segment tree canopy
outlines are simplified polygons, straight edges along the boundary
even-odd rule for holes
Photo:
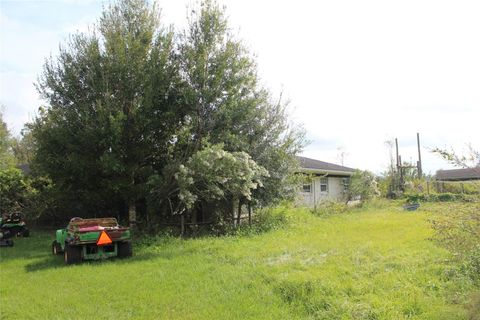
[[[112,210],[128,211],[130,223],[137,220],[137,209],[142,208],[139,219],[149,212],[165,217],[177,213],[173,208],[183,204],[186,210],[195,211],[195,202],[213,205],[219,200],[211,191],[221,189],[224,196],[221,201],[231,201],[239,197],[258,205],[268,205],[292,195],[292,175],[296,167],[295,155],[303,146],[303,132],[290,124],[286,112],[286,104],[280,99],[274,100],[266,89],[260,85],[255,62],[245,45],[232,35],[223,8],[213,1],[204,1],[190,12],[187,29],[179,32],[162,24],[158,8],[144,0],[119,0],[107,7],[91,32],[75,34],[61,48],[58,56],[48,59],[36,86],[46,103],[30,127],[36,147],[34,165],[51,178],[71,207],[91,213]],[[228,177],[224,183],[219,182],[220,177]]]
[[[7,126],[3,119],[3,111],[0,105],[0,170],[8,168],[15,164],[15,159],[13,155],[12,148],[12,141],[13,141]]]

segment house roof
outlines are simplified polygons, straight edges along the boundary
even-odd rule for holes
[[[480,180],[480,167],[476,167],[474,168],[457,169],[449,170],[438,170],[436,173],[436,180],[441,181],[455,181],[476,180]]]
[[[301,168],[310,171],[330,173],[339,173],[339,174],[343,173],[349,175],[353,174],[355,171],[355,169],[335,164],[304,157],[297,156]]]

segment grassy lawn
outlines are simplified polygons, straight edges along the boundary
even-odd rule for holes
[[[416,212],[404,212],[397,206],[358,209],[346,214],[327,217],[315,217],[305,209],[285,209],[290,225],[260,235],[182,240],[174,238],[158,238],[149,245],[134,245],[134,257],[130,259],[89,262],[73,266],[64,266],[62,258],[50,255],[50,245],[54,234],[34,233],[31,238],[16,239],[14,248],[1,248],[0,277],[0,314],[2,319],[308,319],[465,319],[464,304],[471,286],[460,278],[448,277],[448,253],[428,239],[433,233],[427,220],[431,214],[427,205]]]

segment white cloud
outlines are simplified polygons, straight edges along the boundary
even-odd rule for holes
[[[478,123],[480,118],[480,44],[477,40],[480,34],[480,4],[472,1],[456,2],[454,7],[450,2],[434,1],[406,1],[399,3],[379,1],[336,1],[328,2],[298,1],[296,7],[287,2],[258,4],[249,1],[240,3],[230,3],[232,21],[242,25],[242,33],[258,54],[260,68],[265,81],[274,88],[283,85],[296,108],[295,118],[302,120],[311,136],[338,141],[338,146],[313,144],[304,154],[327,161],[336,161],[336,147],[344,145],[350,155],[346,158],[349,165],[379,172],[384,169],[388,160],[383,142],[389,137],[398,137],[401,143],[420,132],[424,147],[449,146],[460,148],[469,142],[479,145]],[[423,158],[427,170],[432,171],[447,165],[424,149]],[[404,159],[416,161],[416,147],[409,146],[401,148]]]
[[[20,133],[24,123],[32,120],[35,112],[40,105],[37,92],[33,84],[36,78],[36,74],[27,73],[5,72],[0,72],[0,90],[1,94],[0,103],[5,106],[5,110],[4,119],[12,133],[16,135]]]

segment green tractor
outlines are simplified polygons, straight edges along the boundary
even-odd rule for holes
[[[71,219],[66,228],[57,230],[55,239],[52,244],[52,253],[55,255],[63,254],[65,263],[70,264],[78,263],[84,260],[92,260],[105,259],[113,257],[123,258],[132,256],[132,251],[131,236],[129,228],[119,226],[115,218],[84,219],[76,217]]]
[[[17,212],[13,212],[15,213],[8,214],[4,216],[0,217],[0,246],[13,246],[13,242],[12,237],[29,237],[30,232],[26,225],[25,221],[22,219],[22,215]]]

